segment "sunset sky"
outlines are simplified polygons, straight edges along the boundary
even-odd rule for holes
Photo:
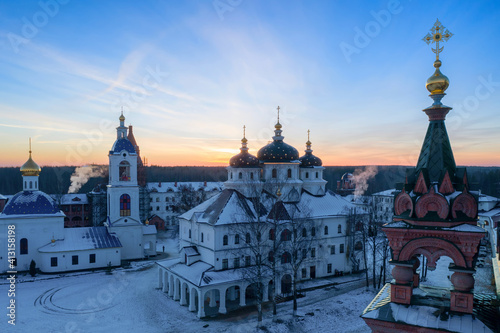
[[[128,125],[132,123],[142,156],[147,157],[150,165],[227,165],[230,157],[239,152],[242,128],[245,124],[250,152],[254,154],[271,139],[279,104],[285,141],[303,153],[309,128],[314,152],[327,165],[415,165],[428,123],[428,118],[421,110],[433,104],[424,85],[433,72],[434,52],[422,40],[438,18],[454,35],[444,46],[441,71],[451,80],[443,103],[454,108],[447,117],[447,126],[457,165],[500,165],[500,1],[266,1],[244,0],[170,1],[102,1],[42,0],[38,1],[0,1],[0,137],[2,143],[0,166],[19,166],[27,160],[28,138],[32,136],[35,161],[41,165],[81,165],[108,162],[107,155],[115,139],[121,106]]]

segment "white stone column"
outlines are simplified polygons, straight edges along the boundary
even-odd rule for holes
[[[180,299],[180,282],[178,279],[174,281],[174,295],[173,299],[176,301]]]
[[[226,292],[227,288],[223,288],[219,289],[220,298],[219,309],[219,313],[223,314],[227,313],[226,304]]]
[[[269,288],[269,284],[264,284],[263,287],[263,302],[267,302],[269,299],[268,300],[269,295],[268,294]]]
[[[198,318],[202,318],[205,317],[204,304],[204,292],[201,290],[199,290],[199,305],[198,314]]]
[[[187,305],[186,293],[186,289],[185,287],[181,282],[181,286],[180,301],[180,305]]]
[[[246,305],[245,295],[245,291],[246,289],[243,284],[241,287],[240,285],[240,304],[238,304],[242,307]]]
[[[194,312],[192,311],[196,311],[195,300],[198,293],[198,291],[194,289],[191,289],[191,292],[189,294],[189,306],[188,310]]]
[[[174,294],[174,286],[175,282],[173,277],[171,274],[169,277],[168,295],[168,296],[173,298]]]

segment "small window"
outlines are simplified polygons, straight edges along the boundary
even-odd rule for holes
[[[312,227],[311,230],[311,236],[315,237],[316,231],[315,232],[315,227]]]
[[[307,237],[307,232],[306,228],[303,228],[302,231],[302,237]]]
[[[96,261],[96,254],[89,254],[89,263],[95,263]]]
[[[32,185],[33,185],[31,180],[29,183],[29,188],[32,189]]]
[[[330,254],[333,255],[335,254],[335,245],[332,245],[330,249]]]
[[[28,242],[27,238],[22,238],[20,241],[20,253],[21,255],[28,254]]]
[[[160,198],[158,197],[156,197],[156,202],[159,202],[160,200]]]
[[[283,264],[292,262],[291,261],[291,254],[288,252],[284,252],[281,258],[281,263]]]
[[[327,235],[328,235],[328,226],[325,226],[324,229],[324,234]]]
[[[250,266],[251,264],[251,258],[250,256],[246,256],[245,259],[245,266]]]
[[[204,242],[204,234],[202,231],[201,236],[201,242]]]
[[[330,274],[332,273],[332,264],[328,264],[327,267],[327,273]]]
[[[276,169],[272,169],[272,178],[277,178],[277,170]]]
[[[344,253],[344,244],[340,244],[340,253]]]
[[[305,279],[307,276],[307,270],[306,268],[302,268],[301,273],[303,279]]]
[[[234,258],[234,268],[239,268],[240,266],[240,258]]]
[[[247,244],[249,244],[251,240],[250,234],[248,232],[245,237],[245,240]]]
[[[242,177],[243,179],[242,172],[239,172],[238,176],[238,180],[239,178],[241,181]]]
[[[189,229],[188,232],[188,238],[191,238],[191,229]],[[228,244],[223,244],[226,245]]]
[[[222,262],[222,269],[228,269],[228,259],[223,259]]]
[[[311,258],[315,258],[316,254],[316,250],[317,249],[313,248],[311,250]]]
[[[270,229],[269,234],[269,240],[275,240],[275,229]]]
[[[319,174],[320,173],[316,172],[316,178],[319,178]]]
[[[56,257],[51,257],[51,267],[57,267],[58,265],[58,258]]]
[[[309,172],[306,172],[305,174],[305,178],[308,179],[309,177]]]
[[[250,177],[253,181],[254,177],[254,173],[252,173],[254,172],[250,173]]]
[[[235,237],[235,244],[239,244],[240,242],[240,238],[239,234],[236,234]]]
[[[281,241],[290,241],[291,239],[291,232],[287,229],[286,229],[282,231],[281,236]]]
[[[72,255],[72,265],[78,265],[78,255],[74,255],[73,257]]]
[[[288,178],[292,178],[292,171],[293,170],[289,169],[287,171],[287,176]]]
[[[223,238],[223,243],[224,247],[226,245],[228,245],[228,235],[224,235]]]
[[[302,258],[305,259],[307,258],[307,250],[306,249],[302,249]]]
[[[338,225],[338,233],[342,233],[342,225]]]

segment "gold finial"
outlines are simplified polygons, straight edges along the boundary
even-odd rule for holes
[[[276,193],[276,194],[278,197],[279,198],[280,198],[282,194],[280,189],[278,186],[278,189]]]
[[[433,95],[439,95],[444,94],[449,85],[449,79],[439,71],[442,63],[439,59],[439,53],[443,51],[444,46],[440,48],[439,43],[442,42],[447,41],[454,35],[440,23],[438,19],[437,19],[434,25],[430,30],[430,31],[423,39],[427,44],[436,43],[436,48],[431,48],[436,55],[436,59],[434,62],[434,66],[436,69],[433,75],[427,80],[426,87],[429,92]]]
[[[29,139],[29,154],[31,158],[32,149],[31,148],[31,136]]]
[[[246,127],[244,124],[243,129],[243,137],[241,141],[244,144],[246,144],[248,140],[246,138]]]
[[[308,139],[306,143],[306,145],[311,145],[310,138],[310,131],[309,128],[307,132],[308,134]]]
[[[125,118],[123,114],[123,105],[121,108],[121,116],[119,118],[120,121],[125,121]]]

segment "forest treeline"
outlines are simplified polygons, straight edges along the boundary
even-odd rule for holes
[[[225,167],[178,166],[173,167],[147,166],[146,171],[147,182],[153,182],[216,181],[227,181],[227,171]],[[54,194],[67,193],[71,183],[71,176],[75,171],[76,167],[66,166],[68,167],[44,167],[40,175],[40,189],[47,193]],[[484,194],[500,197],[500,167],[467,167],[470,182],[473,190],[481,189]],[[406,166],[378,166],[375,176],[367,180],[367,195],[395,187],[396,183],[404,182]],[[5,167],[0,169],[0,194],[7,195],[14,194],[22,190],[22,177],[17,167]],[[360,173],[365,170],[365,166],[326,166],[324,173],[324,179],[328,181],[327,188],[331,190],[336,190],[337,182],[346,173]],[[106,184],[108,179],[107,168],[103,167],[104,171],[100,177],[92,177],[80,188],[79,193],[85,193],[90,191],[98,184]]]

